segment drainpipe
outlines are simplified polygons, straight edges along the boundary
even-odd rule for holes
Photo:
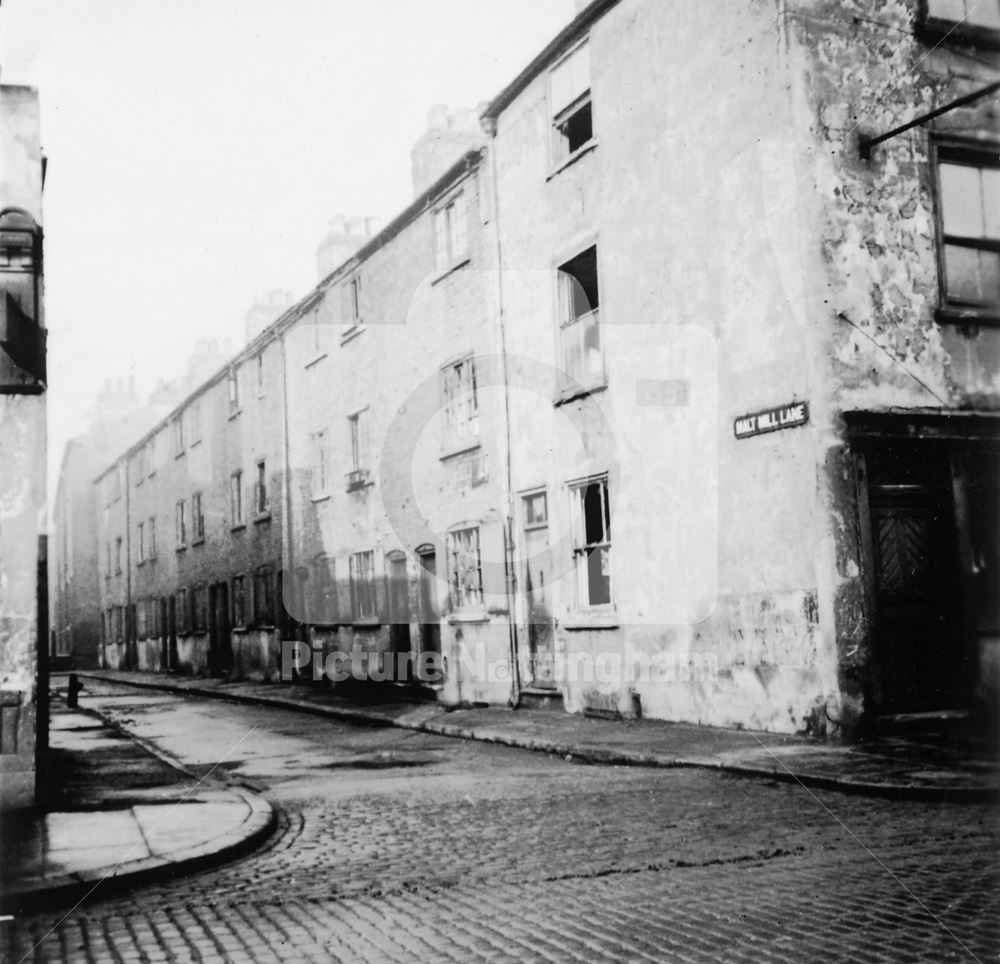
[[[287,577],[282,580],[282,596],[289,592],[289,580],[291,584],[293,607],[298,599],[298,588],[295,561],[292,516],[292,478],[290,462],[290,446],[288,412],[288,392],[286,332],[282,331],[279,337],[281,348],[281,388],[282,410],[284,514],[283,525],[285,537],[285,560]],[[291,614],[296,624],[300,622],[295,614]],[[284,606],[284,598],[280,602]]]
[[[130,459],[127,452],[125,456],[124,486],[125,530],[124,537],[125,545],[126,604],[125,609],[126,644],[126,655],[135,654],[136,667],[127,667],[133,669],[138,669],[138,641],[135,637],[136,629],[135,621],[132,616],[132,583],[130,542],[131,524],[130,497]],[[127,664],[132,659],[126,659]]]
[[[503,522],[504,536],[504,562],[508,615],[509,645],[511,668],[511,688],[510,705],[515,708],[519,705],[521,693],[516,616],[516,575],[513,558],[514,547],[513,532],[514,506],[512,484],[510,394],[508,360],[502,278],[502,245],[499,227],[499,200],[497,166],[497,118],[489,118],[482,121],[490,141],[487,148],[489,153],[493,228],[495,250],[496,302],[500,342],[503,383],[504,411],[505,474],[506,516]]]

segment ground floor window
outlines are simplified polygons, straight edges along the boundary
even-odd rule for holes
[[[601,476],[571,485],[571,518],[574,547],[573,551],[576,574],[576,603],[580,609],[607,606],[612,603],[610,511],[607,476]]]
[[[374,552],[369,550],[355,553],[350,558],[350,578],[353,615],[355,619],[374,619],[377,615],[376,591],[374,561]]]
[[[471,527],[449,533],[449,542],[450,583],[453,609],[480,608],[483,604],[482,575],[479,534],[479,527]]]
[[[254,623],[259,626],[273,626],[275,621],[274,578],[274,572],[268,567],[262,567],[254,574]]]

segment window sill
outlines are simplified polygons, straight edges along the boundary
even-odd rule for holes
[[[309,369],[311,368],[327,357],[327,352],[322,352],[305,363],[304,368]],[[260,394],[259,398],[263,398],[264,396]]]
[[[487,612],[480,610],[474,611],[457,611],[447,615],[446,619],[449,624],[463,624],[486,623],[490,622],[490,616]]]
[[[364,478],[348,482],[346,486],[346,491],[349,493],[361,491],[370,487],[374,486],[374,481],[369,475]]]
[[[185,545],[180,545],[176,547],[175,551],[178,553],[183,552],[188,548],[187,544],[183,544]]]
[[[465,254],[448,265],[438,270],[435,275],[431,278],[430,284],[433,286],[437,284],[452,273],[469,264],[471,260],[471,255]]]
[[[145,565],[145,560],[138,560],[136,565],[138,566],[136,567],[141,567]]]
[[[621,621],[616,613],[589,613],[583,612],[573,614],[558,622],[561,628],[572,631],[587,630],[597,630],[616,629],[620,627]]]
[[[358,323],[346,331],[341,335],[340,344],[344,345],[355,338],[367,329],[364,323]]]
[[[553,401],[553,405],[557,407],[572,401],[605,391],[608,386],[607,381],[588,387],[581,385],[572,386],[561,390]]]
[[[476,439],[461,443],[457,443],[452,447],[447,448],[439,456],[439,461],[445,461],[460,455],[475,451],[481,449],[481,441]]]
[[[563,171],[577,162],[577,161],[597,148],[599,141],[593,137],[557,164],[549,173],[546,177],[547,182],[558,176]]]
[[[241,531],[246,529],[246,523],[239,523],[230,527],[230,531],[233,532]]]
[[[186,455],[186,450],[182,450],[183,451],[176,452],[174,455],[174,459],[178,459]]]
[[[204,545],[205,541],[204,535],[202,537],[192,540],[190,545],[193,547]]]
[[[957,308],[944,307],[935,310],[935,321],[939,324],[946,324],[961,327],[1000,327],[1000,313],[992,312],[987,309]]]
[[[189,448],[193,448],[201,444],[202,440],[201,438],[195,440],[190,443]]]
[[[376,628],[382,625],[381,621],[376,617],[365,617],[352,620],[351,625],[357,628]]]
[[[254,521],[253,519],[255,525],[271,521],[271,515],[270,511],[266,511],[255,516]]]
[[[331,498],[331,492],[322,492],[324,493],[317,494],[311,497],[311,500],[314,504],[324,502]]]
[[[239,417],[243,409],[239,408],[230,412],[228,416],[228,420],[232,421]]]

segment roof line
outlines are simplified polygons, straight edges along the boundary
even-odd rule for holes
[[[276,339],[282,332],[295,323],[332,284],[394,238],[431,204],[436,197],[481,161],[485,148],[477,147],[467,151],[438,179],[346,261],[328,275],[211,375],[203,381],[129,447],[116,456],[94,481],[98,481],[120,461],[133,455],[183,411],[192,402],[227,375],[229,370],[242,359],[250,358],[260,349]]]
[[[564,28],[543,49],[487,106],[480,116],[484,120],[495,120],[499,115],[528,85],[549,63],[562,49],[568,46],[574,41],[596,21],[621,0],[593,0]]]

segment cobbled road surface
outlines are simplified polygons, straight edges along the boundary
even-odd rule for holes
[[[997,961],[1000,957],[1000,852],[997,813],[992,807],[870,799],[694,770],[582,765],[558,757],[390,728],[360,727],[294,712],[90,684],[83,705],[97,707],[193,769],[259,790],[279,809],[278,829],[257,851],[229,864],[122,894],[97,894],[84,905],[17,919],[11,930],[11,961],[129,962],[602,961],[755,962]]]

